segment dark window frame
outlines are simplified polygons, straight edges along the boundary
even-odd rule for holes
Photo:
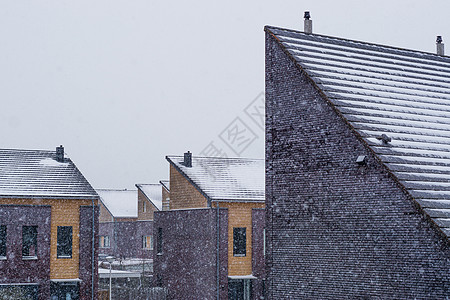
[[[110,240],[109,235],[101,235],[103,236],[99,236],[100,241],[99,246],[101,248],[109,248],[111,247],[110,242]]]
[[[247,227],[233,227],[233,256],[240,257],[245,257],[246,255],[246,250],[247,244],[246,237],[247,239],[246,231]]]
[[[153,250],[153,237],[150,235],[142,235],[142,249],[145,250]]]
[[[57,258],[63,259],[72,258],[73,254],[73,227],[71,226],[58,226],[57,229]]]
[[[157,244],[157,254],[162,254],[163,247],[162,242],[163,244],[162,238],[163,240],[163,230],[160,226],[158,229]]]
[[[22,257],[37,257],[38,249],[37,245],[38,231],[38,226],[34,225],[25,225],[23,226],[22,227]]]
[[[5,225],[0,225],[0,257],[6,257],[7,249],[7,226]]]

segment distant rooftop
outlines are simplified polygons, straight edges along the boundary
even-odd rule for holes
[[[173,165],[186,177],[198,187],[210,200],[223,201],[248,201],[265,202],[265,163],[263,159],[233,158],[205,157],[192,157],[192,167],[187,167],[183,164],[184,156],[167,156],[166,159]]]
[[[13,198],[23,197],[27,198],[31,197],[38,198],[64,198],[87,199],[98,198],[98,195],[85,178],[70,159],[66,157],[61,162],[57,161],[56,151],[38,150],[28,150],[0,149],[0,198],[5,197]]]
[[[277,40],[283,49],[321,92],[370,147],[410,194],[449,238],[450,236],[450,57],[415,51],[300,32],[267,26],[265,30]]]
[[[138,218],[138,207],[137,190],[130,190],[100,189],[96,189],[101,201],[112,215],[116,218]]]
[[[161,180],[160,182],[164,188],[168,191],[170,191],[170,181],[168,180]]]
[[[160,184],[136,184],[136,187],[141,190],[144,195],[153,203],[158,210],[162,210],[162,185]]]

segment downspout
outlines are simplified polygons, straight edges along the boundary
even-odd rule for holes
[[[220,247],[220,218],[219,203],[221,202],[216,202],[217,216],[216,220],[217,236],[217,245],[216,249],[217,253],[217,263],[216,261],[217,269],[217,300],[220,300]]]
[[[91,282],[91,299],[94,300],[94,284],[95,264],[95,207],[94,200],[92,197],[91,201],[92,199],[92,256],[91,254],[92,260],[92,268],[91,273],[92,271]]]

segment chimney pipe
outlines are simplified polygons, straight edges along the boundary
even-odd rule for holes
[[[304,14],[304,32],[308,34],[312,34],[312,20],[310,20],[310,13],[309,11],[305,11]]]
[[[192,167],[192,152],[191,154],[189,150],[187,153],[184,153],[184,166],[187,167]]]
[[[437,36],[436,43],[437,55],[444,56],[444,44],[442,42],[442,36]]]
[[[56,160],[59,162],[64,162],[64,148],[61,144],[59,147],[56,147]]]

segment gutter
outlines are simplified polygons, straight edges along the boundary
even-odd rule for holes
[[[91,255],[92,267],[91,274],[92,272],[91,281],[91,299],[94,300],[94,285],[95,261],[95,210],[94,199],[92,199],[92,251]]]
[[[216,250],[216,280],[217,300],[220,300],[220,202],[216,202],[216,208],[217,212],[216,223],[216,237],[217,241]]]

